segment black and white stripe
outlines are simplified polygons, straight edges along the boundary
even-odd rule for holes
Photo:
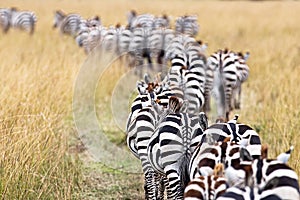
[[[185,15],[187,16],[182,16],[177,18],[175,24],[175,29],[177,33],[186,34],[186,35],[195,36],[198,34],[199,30],[198,20],[197,16],[192,16]]]
[[[249,73],[249,68],[246,62],[250,54],[248,53],[250,52],[246,52],[244,56],[241,52],[240,52],[235,55],[236,59],[235,64],[236,62],[237,68],[237,82],[233,89],[232,99],[232,103],[231,103],[236,109],[240,109],[241,99],[242,88],[242,84],[248,79]]]
[[[225,192],[227,188],[226,179],[223,177],[211,175],[209,176],[202,176],[194,178],[187,186],[185,189],[184,199],[187,200],[214,200]]]
[[[10,25],[14,28],[27,31],[28,33],[33,34],[35,29],[35,25],[37,21],[37,17],[36,16],[33,12],[29,11],[19,11],[16,9],[12,8],[11,11]]]
[[[53,27],[55,28],[58,27],[61,33],[64,34],[70,35],[74,37],[76,37],[78,33],[80,30],[80,24],[85,22],[84,21],[83,18],[78,14],[66,14],[59,10],[55,12],[54,19],[54,23]]]
[[[0,25],[2,29],[3,33],[5,33],[9,30],[11,21],[10,18],[11,20],[11,9],[3,8],[1,8],[0,11]]]
[[[199,141],[201,141],[204,124],[207,124],[207,120],[204,114],[196,115],[192,115],[185,113],[179,113],[179,109],[173,114],[168,114],[158,126],[158,127],[152,136],[149,143],[148,150],[148,154],[149,160],[152,166],[156,171],[166,175],[168,179],[170,194],[170,199],[183,199],[184,188],[189,181],[188,165],[191,154],[194,150]]]
[[[148,29],[152,30],[154,22],[155,18],[152,14],[142,14],[138,15],[136,12],[136,11],[133,10],[129,12],[127,16],[128,24],[128,28],[129,30],[133,30],[138,27]]]
[[[221,50],[211,55],[208,59],[208,66],[207,70],[209,75],[208,80],[206,83],[205,90],[206,100],[208,104],[210,99],[210,93],[214,87],[214,94],[216,98],[217,103],[217,107],[218,117],[224,118],[228,121],[230,112],[233,108],[231,104],[232,92],[233,88],[236,86],[238,79],[237,71],[236,58],[234,54],[225,49],[226,50]]]

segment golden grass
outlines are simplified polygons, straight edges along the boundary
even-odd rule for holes
[[[171,15],[173,22],[176,16],[187,14],[197,14],[199,18],[200,30],[198,38],[209,44],[208,53],[212,53],[218,49],[226,47],[237,51],[242,50],[252,52],[248,62],[251,70],[250,78],[243,87],[242,109],[236,112],[240,113],[240,122],[251,124],[261,135],[264,143],[269,144],[271,158],[288,148],[291,143],[296,147],[289,163],[300,175],[299,159],[300,141],[298,134],[300,127],[300,112],[299,105],[300,91],[298,74],[300,65],[300,40],[299,35],[300,3],[295,1],[275,2],[246,2],[188,1],[170,0],[162,1],[142,1],[138,0],[98,1],[51,1],[47,2],[35,0],[24,1],[16,0],[5,0],[0,3],[2,7],[14,6],[24,9],[35,11],[38,17],[37,29],[34,35],[30,37],[25,33],[12,30],[6,35],[0,34],[0,72],[1,76],[0,85],[0,196],[3,199],[67,199],[76,198],[76,185],[80,179],[80,164],[68,156],[68,149],[70,138],[76,131],[72,120],[72,103],[73,85],[79,70],[86,57],[82,50],[78,48],[72,38],[60,36],[56,30],[52,30],[53,14],[54,10],[61,9],[67,12],[77,12],[88,18],[99,13],[104,24],[108,25],[126,22],[126,14],[129,9],[136,9],[139,13],[148,12],[155,14],[165,13]],[[109,83],[100,95],[97,108],[104,111],[110,103],[109,96],[114,85]],[[105,130],[111,129],[114,135],[118,129],[111,120],[111,116],[107,116]],[[110,76],[111,83],[116,81],[121,74],[119,70],[117,76]],[[111,71],[106,74],[113,75],[115,71]],[[140,196],[144,192],[139,191]]]

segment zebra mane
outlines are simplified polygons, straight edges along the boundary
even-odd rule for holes
[[[174,113],[178,113],[180,111],[182,104],[180,103],[178,98],[174,96],[171,96],[169,100],[169,108],[167,108],[171,111],[170,112]]]

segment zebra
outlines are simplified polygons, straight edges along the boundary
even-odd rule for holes
[[[223,197],[218,198],[218,200],[233,199],[250,199],[265,199],[300,199],[298,176],[295,171],[283,162],[285,160],[272,159],[266,159],[267,152],[263,153],[264,157],[256,159],[251,158],[249,151],[245,148],[240,148],[240,164],[237,170],[231,170],[229,178],[238,178],[245,182],[245,186],[243,189],[239,186],[229,188],[226,192]],[[262,150],[266,151],[268,149],[264,148]],[[226,177],[226,170],[225,175]]]
[[[193,51],[188,51],[188,68],[186,73],[185,76],[186,84],[185,82],[184,99],[189,101],[188,112],[193,113],[199,113],[204,105],[205,100],[204,95],[204,90],[206,71],[206,58],[205,56]]]
[[[154,18],[153,27],[155,29],[163,28],[168,29],[170,28],[170,21],[167,15],[164,15],[160,17],[156,17]]]
[[[259,136],[252,128],[247,125],[243,124],[237,124],[238,115],[236,115],[234,119],[231,120],[227,123],[217,123],[210,126],[204,131],[203,136],[203,140],[199,144],[192,155],[191,160],[189,166],[190,175],[190,179],[191,179],[198,175],[211,175],[213,171],[215,164],[221,161],[226,167],[227,172],[229,173],[231,168],[237,169],[239,165],[239,160],[240,156],[239,152],[241,145],[251,152],[251,156],[254,158],[261,158],[261,141]],[[230,155],[229,158],[225,156]]]
[[[206,57],[201,52],[199,44],[197,43],[195,39],[188,36],[177,36],[172,41],[170,45],[167,50],[166,57],[171,60],[171,67],[167,76],[166,81],[170,81],[170,89],[173,90],[177,97],[181,98],[188,101],[188,113],[199,113],[204,105],[205,101],[204,94],[205,81],[206,73]]]
[[[11,8],[10,10],[11,14],[10,21],[10,25],[14,28],[27,31],[29,34],[33,34],[35,29],[35,25],[37,21],[37,18],[34,12],[28,11],[19,11],[15,8]]]
[[[83,47],[86,54],[90,53],[92,51],[101,44],[101,42],[103,39],[103,37],[106,33],[106,28],[101,26],[96,26],[98,27],[89,27],[81,28],[76,37],[75,36],[75,40],[77,44],[79,47]]]
[[[147,152],[147,148],[149,140],[158,124],[160,120],[159,120],[162,115],[163,110],[159,105],[154,102],[153,101],[151,105],[141,109],[138,112],[127,128],[127,143],[129,148],[134,155],[141,160],[143,172],[144,172],[145,182],[144,188],[145,190],[145,195],[146,199],[153,199],[159,193],[159,189],[160,188],[156,187],[157,183],[162,181],[161,178],[164,178],[155,171],[153,169],[148,160]],[[178,108],[179,102],[175,97],[171,97],[169,101],[170,108],[168,108],[171,113]],[[160,196],[162,196],[163,192],[162,190]],[[162,187],[166,184],[160,183],[164,185],[159,187]]]
[[[216,199],[217,200],[260,200],[281,200],[284,198],[281,198],[271,190],[267,190],[265,191],[259,192],[257,188],[245,187],[246,188],[233,187],[229,187],[224,194]]]
[[[9,29],[11,24],[10,25],[11,13],[11,9],[1,8],[0,11],[0,25],[2,29],[3,33],[7,33]]]
[[[300,197],[299,189],[298,176],[296,172],[281,160],[275,159],[269,159],[263,158],[265,159],[253,159],[250,163],[246,162],[242,159],[240,163],[244,165],[240,168],[245,171],[246,177],[248,173],[251,179],[252,177],[254,187],[258,188],[261,191],[265,191],[272,190],[272,192],[278,196],[283,199],[299,199]],[[241,151],[241,155],[249,155],[249,151],[247,149],[243,149],[243,151]],[[246,156],[241,156],[241,158],[248,157]],[[268,186],[272,184],[272,187]]]
[[[191,153],[201,139],[203,131],[207,126],[207,119],[204,113],[200,113],[199,115],[191,115],[185,112],[181,113],[180,110],[185,107],[181,104],[176,111],[165,116],[151,137],[147,148],[148,158],[154,170],[165,175],[168,179],[169,189],[169,193],[168,199],[183,199],[184,188],[189,181],[188,166]]]
[[[150,106],[140,109],[132,123],[128,126],[127,133],[127,143],[129,148],[133,154],[141,161],[142,167],[144,174],[144,181],[145,199],[154,199],[154,198],[158,192],[156,185],[160,180],[156,181],[160,175],[155,172],[150,164],[148,160],[147,153],[147,148],[149,140],[155,129],[159,120],[159,113],[154,104]]]
[[[132,10],[128,13],[127,17],[128,25],[127,25],[129,30],[131,30],[131,31],[138,27],[144,28],[147,29],[152,29],[155,18],[153,15],[149,14],[143,14],[137,15],[137,12],[135,10]]]
[[[223,172],[224,174],[224,169],[223,164],[217,164],[215,167],[214,171],[214,175],[204,176],[200,176],[195,178],[191,180],[185,189],[184,195],[184,199],[187,200],[213,200],[225,193],[225,192],[228,187],[228,185],[225,178],[224,177]]]
[[[140,66],[144,64],[144,59],[147,59],[148,65],[151,70],[153,69],[151,54],[149,46],[149,39],[151,32],[151,30],[143,28],[144,27],[137,27],[132,30],[132,34],[131,41],[129,45],[129,55],[131,58],[132,62],[130,65],[133,67],[142,67]],[[139,69],[140,74],[140,78],[142,75],[142,71],[143,70]]]
[[[214,93],[216,97],[218,117],[224,118],[228,122],[230,111],[234,108],[231,104],[232,100],[232,92],[237,83],[238,80],[236,60],[234,53],[228,51],[228,49],[220,50],[216,52],[209,56],[207,63],[207,70],[209,75],[207,78],[205,89],[206,103],[209,104],[210,98],[210,93],[214,87]]]
[[[76,37],[78,33],[80,30],[80,25],[85,22],[84,21],[82,17],[78,14],[66,14],[63,12],[59,10],[56,10],[54,16],[54,21],[53,28],[59,28],[60,32],[63,34],[72,35],[70,36]]]
[[[153,30],[152,30],[150,35],[149,38],[149,46],[151,53],[151,57],[156,58],[157,62],[159,65],[166,64],[167,60],[166,58],[165,60],[165,55],[167,47],[171,44],[171,42],[175,36],[174,31],[174,30],[166,28],[157,28]],[[159,70],[162,71],[162,69]]]
[[[192,16],[184,15],[186,16],[181,16],[176,19],[175,25],[175,29],[177,33],[186,34],[186,35],[195,36],[198,34],[199,30],[199,26],[197,22],[198,19],[197,16]]]

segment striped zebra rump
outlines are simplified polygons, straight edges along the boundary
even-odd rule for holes
[[[2,29],[3,33],[7,33],[11,25],[10,23],[11,15],[11,9],[1,8],[0,11],[0,26]]]
[[[129,55],[131,60],[131,64],[130,62],[131,67],[136,67],[136,73],[139,73],[139,76],[142,77],[142,66],[144,63],[144,59],[147,59],[148,69],[153,70],[151,55],[151,52],[149,46],[149,39],[151,32],[150,30],[140,27],[139,27],[132,30],[132,34],[131,41],[129,45]]]
[[[151,57],[154,59],[156,59],[158,64],[166,64],[166,59],[164,59],[165,54],[166,50],[174,36],[174,32],[172,29],[158,28],[160,29],[155,29],[151,31],[151,33],[149,37],[149,46],[151,53]],[[161,72],[164,69],[160,69]]]
[[[244,180],[245,189],[244,187],[242,190],[241,186],[229,188],[221,199],[238,199],[236,198],[245,199],[260,199],[300,199],[299,190],[298,176],[294,170],[280,160],[264,159],[254,159],[250,158],[250,154],[245,148],[240,151],[241,162],[239,169],[231,172],[231,178],[240,174],[240,178]],[[240,172],[243,171],[243,176]]]
[[[110,27],[112,28],[109,28],[103,37],[103,40],[101,42],[101,49],[105,51],[106,52],[111,52],[109,53],[115,54],[117,50],[117,31],[114,27]]]
[[[241,124],[237,123],[238,116],[236,115],[233,120],[231,120],[227,123],[216,123],[210,126],[204,133],[204,138],[209,135],[209,136],[213,138],[214,141],[223,141],[225,138],[230,137],[230,141],[234,141],[238,143],[243,142],[241,141],[246,142],[246,149],[250,152],[254,159],[255,158],[259,158],[261,155],[261,140],[257,132],[254,130],[249,126],[245,124]]]
[[[154,169],[161,173],[166,175],[168,179],[171,196],[171,199],[183,199],[183,190],[189,179],[188,170],[187,166],[188,166],[190,156],[196,146],[201,139],[203,131],[201,127],[199,118],[204,117],[197,115],[190,115],[186,113],[178,113],[176,114],[171,114],[167,115],[163,121],[159,125],[155,132],[152,136],[149,143],[148,150],[147,148],[149,160]]]
[[[120,56],[126,53],[128,53],[129,47],[131,40],[132,33],[131,31],[126,29],[122,27],[118,29],[117,30],[117,48],[116,52],[118,56],[119,54]]]
[[[149,14],[143,14],[137,15],[136,11],[132,10],[133,11],[129,12],[127,17],[128,23],[128,27],[131,31],[138,27],[150,29],[152,29],[153,25],[155,19],[153,15]]]
[[[187,186],[185,189],[184,199],[187,200],[214,200],[225,192],[227,188],[226,179],[223,177],[212,175],[208,176],[202,176],[194,178]]]
[[[216,96],[218,115],[224,118],[228,121],[230,111],[232,110],[231,100],[232,96],[232,91],[237,82],[237,68],[235,62],[235,58],[232,53],[231,54],[227,49],[221,50],[211,55],[208,59],[208,70],[213,69],[213,82],[209,81],[208,80],[207,84],[214,84],[212,85],[206,85],[206,89],[210,91],[214,88],[214,95]],[[206,95],[210,95],[208,91],[206,91]]]
[[[199,30],[199,26],[197,20],[198,20],[196,16],[180,16],[182,17],[178,17],[175,22],[175,29],[177,33],[185,34],[191,36],[196,36],[198,34]]]
[[[239,174],[236,170],[239,170],[240,164],[240,148],[245,149],[249,151],[251,159],[260,158],[261,154],[261,144],[260,139],[257,133],[250,127],[246,125],[242,124],[237,124],[238,115],[227,123],[218,123],[214,124],[209,127],[204,131],[202,140],[199,144],[191,157],[191,161],[189,166],[190,174],[191,179],[199,175],[211,175],[213,171],[214,167],[217,163],[223,163],[225,166],[225,171],[230,180],[228,180],[230,185],[241,182],[243,182],[244,173]]]
[[[82,17],[78,14],[67,14],[69,15],[65,16],[59,25],[59,29],[62,34],[65,34],[70,35],[74,37],[76,37],[76,36],[80,30],[80,25],[82,21]]]
[[[154,18],[153,27],[155,29],[166,28],[170,28],[170,20],[167,15],[164,15],[160,17],[156,17]]]
[[[153,134],[159,120],[159,114],[155,108],[155,107],[150,106],[140,110],[137,115],[133,123],[132,122],[127,130],[127,144],[131,152],[141,161],[142,167],[144,174],[144,181],[145,199],[156,199],[156,197],[159,192],[159,188],[164,186],[158,184],[163,184],[160,179],[164,178],[155,171],[154,171],[148,160],[147,151],[148,143],[151,136]]]
[[[33,34],[34,33],[35,25],[37,21],[37,17],[36,16],[33,12],[27,11],[19,11],[12,9],[10,25],[11,23],[12,27],[22,30],[24,30],[31,34]]]
[[[259,188],[260,190],[265,191],[272,190],[272,192],[278,196],[283,199],[300,199],[299,188],[299,179],[297,173],[291,168],[287,165],[278,160],[262,159],[257,159],[253,161],[251,167],[252,173],[252,177],[254,180],[254,186]]]
[[[227,189],[225,193],[216,199],[217,200],[283,200],[279,196],[273,193],[271,192],[273,191],[264,191],[260,193],[258,192],[257,188],[253,188],[249,187],[241,188],[235,187],[231,187]]]
[[[186,79],[184,94],[184,99],[188,101],[188,112],[196,114],[200,112],[204,104],[205,98],[204,100],[204,95],[205,73],[205,59],[204,61],[202,57],[200,57],[198,53],[194,52],[190,52],[188,55],[188,69],[185,75],[185,81]]]
[[[171,41],[169,46],[168,47],[167,45],[165,58],[167,59],[171,59],[178,55],[183,56],[181,55],[187,56],[187,51],[197,43],[195,39],[196,38],[191,37],[187,35],[176,35]]]
[[[206,176],[213,175],[215,166],[220,163],[225,166],[225,175],[227,168],[233,168],[235,169],[239,167],[240,159],[240,155],[239,153],[240,149],[240,145],[234,142],[226,141],[230,138],[226,138],[223,142],[207,143],[200,143],[197,147],[192,155],[191,160],[189,166],[190,175],[190,179],[200,176]]]

